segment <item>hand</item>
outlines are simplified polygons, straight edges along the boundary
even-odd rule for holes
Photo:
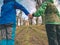
[[[34,18],[34,13],[32,15]]]
[[[31,20],[33,18],[32,14],[28,14],[28,16]]]

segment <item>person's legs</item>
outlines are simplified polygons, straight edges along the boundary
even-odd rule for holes
[[[58,45],[56,32],[56,26],[52,24],[46,24],[45,27],[46,25],[46,29],[48,40],[49,45]]]
[[[60,45],[60,25],[56,25],[57,36],[58,44],[59,45]]]
[[[7,44],[6,35],[6,29],[5,25],[0,25],[1,35],[0,45],[6,45]]]
[[[16,24],[12,24],[10,25],[6,25],[7,29],[7,45],[16,45],[14,44],[15,42],[15,34],[16,28]]]

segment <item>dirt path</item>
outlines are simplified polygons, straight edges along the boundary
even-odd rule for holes
[[[43,30],[41,30],[44,26],[42,26],[42,28],[40,26],[37,26],[37,27],[35,26],[34,28],[33,26],[26,27],[26,26],[25,27],[21,27],[20,29],[17,30],[17,34],[16,34],[16,45],[48,45],[48,42],[47,42],[47,36],[46,36],[46,33],[44,29]],[[40,30],[39,27],[40,27]],[[38,27],[38,28],[37,28]]]

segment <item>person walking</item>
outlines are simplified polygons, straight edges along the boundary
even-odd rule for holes
[[[45,25],[47,34],[48,40],[49,45],[60,45],[60,15],[58,10],[54,4],[54,0],[47,0],[43,3],[42,4],[38,10],[33,14],[33,16],[38,17],[44,15],[45,15],[44,19],[45,17]]]
[[[20,9],[21,10],[30,18],[32,18],[32,15],[24,8],[26,7],[24,7],[20,4],[18,3],[14,0],[3,0],[3,4],[1,8],[1,12],[0,21],[0,28],[1,34],[0,34],[2,39],[0,41],[0,45],[15,45],[15,37],[16,25],[16,9]]]

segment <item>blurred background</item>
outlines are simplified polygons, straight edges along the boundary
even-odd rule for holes
[[[17,18],[16,17],[17,23],[16,21],[17,25],[17,26],[26,25],[32,25],[39,24],[43,24],[45,22],[42,22],[42,18],[44,17],[39,16],[41,17],[33,17],[33,19],[32,20],[28,18],[29,17],[25,15],[24,12],[20,11],[21,10],[16,10],[17,12],[16,16]],[[47,1],[45,0],[16,0],[17,2],[21,4],[32,14],[37,10],[44,1]],[[59,11],[60,13],[60,0],[54,0],[54,3],[57,8]],[[1,7],[3,3],[2,4],[3,0],[0,0],[0,17],[1,15]]]
[[[44,20],[42,23],[42,19],[44,19],[44,15],[43,17],[39,16],[41,17],[33,17],[33,19],[32,20],[28,18],[29,17],[25,15],[24,12],[23,12],[19,10],[17,10],[17,24],[18,26],[25,25],[35,25],[44,24]],[[32,14],[37,10],[44,1],[47,1],[45,0],[15,0],[19,3],[20,3]],[[54,3],[60,13],[60,0],[54,0]]]

